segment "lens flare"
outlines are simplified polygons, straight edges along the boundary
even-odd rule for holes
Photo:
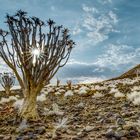
[[[41,50],[38,48],[33,48],[31,52],[31,53],[33,57],[33,65],[34,67],[37,61],[37,58],[38,60],[41,54]]]
[[[32,55],[38,57],[40,56],[40,49],[36,48],[35,47],[32,51]]]
[[[25,53],[27,57],[25,61],[26,62],[32,61],[32,63],[34,67],[39,64],[40,60],[43,64],[43,60],[44,62],[46,58],[47,58],[49,57],[45,54],[45,50],[43,46],[43,48],[37,47],[32,47],[28,50],[30,51],[25,51]]]

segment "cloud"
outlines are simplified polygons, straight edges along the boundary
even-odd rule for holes
[[[78,79],[80,84],[81,83],[85,83],[83,84],[90,83],[100,82],[106,79],[103,75],[102,77],[79,77]]]
[[[82,7],[82,9],[86,12],[98,13],[98,10],[94,7],[88,7],[87,5],[83,4]]]
[[[108,13],[111,19],[113,20],[114,24],[118,22],[118,20],[117,16],[113,11],[109,11],[109,13]]]
[[[7,72],[11,72],[12,70],[6,65],[4,61],[0,58],[0,73]]]
[[[71,80],[75,82],[76,80],[76,82],[81,84],[82,83],[86,84],[87,83],[91,83],[100,82],[106,79],[104,76],[98,77],[88,77],[80,76],[82,77],[68,78],[66,79]]]
[[[68,65],[82,65],[89,66],[93,64],[94,63],[91,63],[81,62],[74,59],[70,59],[67,64]]]
[[[70,60],[68,64],[63,68],[59,70],[56,76],[57,77],[61,79],[59,80],[65,81],[71,79],[69,80],[73,80],[72,81],[77,83],[78,82],[83,80],[84,81],[88,79],[93,80],[95,80],[99,78],[100,79],[104,79],[117,76],[118,74],[119,76],[119,72],[114,73],[112,69],[110,67],[102,66],[95,64],[95,62],[87,63],[89,62],[81,62],[73,59],[71,60]],[[81,77],[85,77],[86,78],[81,80]]]
[[[109,34],[113,32],[114,32],[118,31],[115,29],[115,25],[118,23],[118,19],[116,14],[112,11],[108,11],[107,13],[102,13],[100,12],[99,14],[95,14],[87,12],[85,15],[83,22],[83,23],[82,27],[83,25],[85,32],[86,30],[86,35],[92,43],[96,44],[101,42],[109,38]]]
[[[139,64],[140,54],[140,48],[135,48],[135,47],[124,44],[109,44],[109,45],[104,47],[103,49],[105,50],[102,54],[98,55],[97,59],[96,59],[92,62],[84,62],[73,59],[70,59],[66,66],[61,70],[58,73],[58,77],[64,78],[63,80],[67,79],[67,78],[71,79],[75,81],[80,81],[80,77],[86,77],[85,80],[90,78],[94,80],[94,78],[104,79],[118,76],[129,69],[137,64]],[[83,80],[84,82],[84,79]]]
[[[93,5],[92,7],[85,4],[82,5],[83,14],[81,18],[79,18],[79,19],[74,27],[73,26],[72,34],[77,36],[78,34],[79,38],[76,41],[79,46],[80,49],[85,48],[85,46],[96,46],[100,43],[110,38],[110,33],[116,33],[121,32],[116,29],[116,28],[118,24],[119,20],[117,15],[116,14],[112,9],[110,10],[104,6],[100,6],[102,7],[102,11],[99,6],[96,6],[96,9]]]
[[[81,31],[81,29],[79,28],[75,28],[72,33],[74,35],[76,35],[80,33]]]
[[[80,22],[77,22],[75,26],[72,31],[72,35],[77,35],[81,33],[82,31],[82,29],[80,27]]]
[[[100,3],[105,4],[112,4],[112,0],[99,0]]]
[[[131,46],[119,44],[109,44],[111,45],[107,46],[107,50],[103,54],[98,57],[96,62],[95,63],[95,64],[100,66],[101,67],[107,66],[110,67],[108,66],[115,67],[119,67],[119,65],[134,65],[138,63],[140,58],[140,50],[139,48],[135,48]]]

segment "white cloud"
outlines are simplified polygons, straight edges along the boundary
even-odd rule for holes
[[[102,67],[97,67],[99,68],[96,68],[92,71],[95,72],[104,72],[104,68]]]
[[[0,57],[0,71],[1,73],[6,72],[12,72],[12,71],[2,59]]]
[[[108,37],[108,36],[104,34],[102,34],[97,31],[93,32],[91,32],[87,33],[87,37],[92,38],[90,41],[91,42],[93,38],[94,40],[94,42],[95,44],[103,41],[109,38]]]
[[[93,69],[93,72],[104,72],[104,68],[111,68],[112,70],[116,70],[116,68],[121,70],[120,65],[124,65],[130,66],[135,65],[139,63],[140,55],[140,48],[135,48],[135,47],[123,44],[108,44],[110,45],[106,46],[104,53],[99,55],[93,62],[84,62],[78,61],[74,59],[70,59],[67,65],[75,65],[92,66],[96,69]]]
[[[79,83],[85,83],[83,84],[89,83],[93,83],[100,82],[106,79],[105,77],[79,77],[79,81],[80,79]]]
[[[83,26],[87,32],[86,34],[89,39],[92,40],[93,43],[96,44],[105,40],[109,38],[109,33],[113,32],[117,32],[116,31],[114,28],[114,26],[118,23],[118,19],[116,14],[112,11],[110,11],[105,14],[104,13],[100,13],[97,15],[87,12],[89,13],[86,13],[83,23]]]
[[[70,59],[67,64],[68,65],[76,65],[74,64],[81,65],[88,65],[86,66],[91,65],[94,63],[89,63],[78,61],[74,59]]]
[[[117,67],[122,64],[136,64],[138,62],[140,55],[140,50],[139,48],[135,49],[131,46],[125,45],[120,45],[110,44],[107,48],[106,52],[98,57],[97,61],[94,64],[104,67],[102,66],[113,66]]]
[[[94,83],[99,82],[105,80],[106,78],[102,76],[100,77],[91,77],[79,76],[81,77],[69,78],[66,79],[73,81],[78,81],[79,84]]]
[[[82,46],[90,46],[90,44],[95,45],[103,41],[108,39],[109,37],[109,33],[115,32],[119,32],[115,28],[118,22],[119,21],[117,16],[115,12],[111,10],[109,10],[103,6],[101,7],[106,10],[105,11],[100,9],[100,11],[98,7],[95,8],[93,5],[92,7],[85,4],[83,4],[82,7],[83,12],[82,18],[80,18],[78,22],[73,29],[73,35],[81,34],[83,39],[82,44],[80,41],[81,46],[80,49]],[[110,0],[109,2],[111,2]],[[84,45],[83,44],[84,41]]]
[[[98,13],[98,10],[94,7],[89,7],[84,4],[83,3],[82,8],[85,12],[89,12]]]
[[[117,16],[113,11],[109,11],[109,13],[108,13],[111,19],[113,20],[114,24],[118,22],[118,20]]]
[[[79,26],[75,26],[75,27],[72,32],[73,35],[76,35],[82,32],[82,31]]]
[[[109,34],[112,33],[116,33],[121,32],[117,30],[116,25],[117,25],[119,20],[117,14],[116,16],[115,10],[110,10],[103,5],[100,7],[96,6],[96,8],[93,6],[89,6],[85,4],[83,4],[82,7],[83,13],[78,20],[79,21],[76,21],[75,25],[72,30],[72,34],[78,36],[78,38],[76,41],[76,43],[79,45],[75,48],[79,51],[81,51],[85,50],[85,47],[90,47],[92,44],[92,47],[97,45],[97,44],[106,40],[109,39]],[[103,7],[102,8],[102,9],[99,8]]]
[[[105,4],[112,4],[112,0],[99,0],[100,3]]]

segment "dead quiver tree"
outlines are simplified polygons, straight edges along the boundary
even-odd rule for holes
[[[59,87],[60,83],[60,81],[57,77],[56,86]]]
[[[67,85],[69,90],[73,89],[72,88],[72,81],[71,80],[67,80]]]
[[[0,29],[0,34],[1,38],[0,43],[0,56],[13,71],[18,80],[24,95],[24,101],[19,113],[20,117],[28,119],[35,119],[39,118],[36,106],[36,99],[41,90],[50,80],[55,74],[59,68],[63,67],[67,62],[70,56],[71,51],[75,43],[70,39],[69,30],[60,26],[56,26],[54,21],[49,19],[46,24],[37,17],[28,17],[26,12],[20,10],[13,16],[6,15],[6,22],[9,28],[9,32]],[[9,37],[11,40],[8,41]]]
[[[0,73],[0,82],[1,86],[5,89],[6,95],[7,96],[9,96],[11,92],[12,91],[10,91],[13,86],[14,86],[15,82],[15,77],[13,73],[7,72],[3,72],[5,73]]]

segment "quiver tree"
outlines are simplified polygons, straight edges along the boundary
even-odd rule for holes
[[[71,51],[73,47],[74,43],[70,38],[69,34],[69,30],[60,26],[56,26],[54,21],[49,19],[46,24],[37,17],[28,17],[26,12],[19,10],[14,16],[6,15],[6,22],[9,28],[9,32],[2,30],[0,30],[1,39],[0,44],[0,56],[13,71],[18,80],[24,95],[24,102],[19,114],[23,118],[31,119],[30,118],[34,119],[38,118],[38,115],[36,107],[36,100],[37,96],[46,83],[48,83],[58,70],[60,68],[64,66],[67,62],[70,56]]]
[[[73,81],[69,80],[67,82],[68,89],[71,90],[72,88],[72,82]]]
[[[0,73],[0,82],[1,86],[5,89],[6,95],[7,96],[11,95],[10,94],[10,91],[13,86],[14,86],[15,82],[15,78],[14,74],[9,72],[10,73]]]
[[[56,86],[59,87],[60,83],[60,81],[57,77]]]

